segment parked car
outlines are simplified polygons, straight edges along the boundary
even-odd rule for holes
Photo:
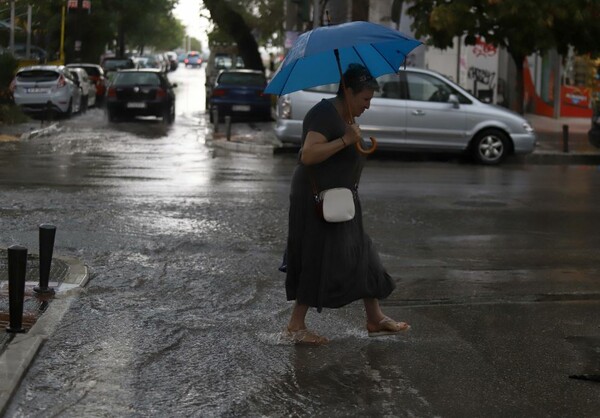
[[[11,85],[13,92],[14,102],[27,114],[42,116],[46,116],[49,111],[67,116],[80,111],[82,92],[70,71],[65,66],[45,65],[24,67],[18,70]]]
[[[8,50],[12,52],[14,57],[17,59],[26,59],[35,60],[41,63],[45,62],[48,57],[48,53],[43,49],[39,47],[34,45],[30,45],[29,51],[29,55],[27,55],[27,46],[24,44],[15,44],[13,49],[8,48]]]
[[[124,69],[130,69],[137,68],[132,58],[125,58],[107,57],[102,59],[101,66],[109,83],[111,81],[114,74],[118,71]]]
[[[102,67],[96,64],[86,63],[73,63],[71,64],[67,64],[67,68],[81,68],[85,70],[89,78],[95,87],[95,104],[98,105],[103,103],[106,89],[106,81]]]
[[[271,95],[263,93],[266,83],[266,78],[263,72],[255,70],[242,70],[227,70],[223,71],[219,74],[213,87],[212,86],[209,102],[210,116],[210,121],[214,122],[213,112],[217,110],[219,119],[223,120],[225,116],[229,115],[236,118],[256,118],[264,120],[271,120]]]
[[[195,51],[192,51],[188,52],[187,56],[184,60],[185,67],[194,67],[192,68],[200,67],[202,64],[202,59],[200,53]]]
[[[96,102],[96,95],[95,86],[88,76],[86,71],[84,69],[76,67],[67,67],[72,74],[75,80],[81,89],[82,91],[81,107],[81,111],[84,112],[90,107],[94,106]]]
[[[164,73],[157,69],[135,69],[131,70],[122,70],[116,73],[108,89],[106,99],[106,110],[108,118],[111,122],[121,119],[127,119],[139,116],[155,116],[163,119],[165,123],[171,124],[175,119],[175,94],[174,89],[178,84],[171,84]]]
[[[396,74],[385,75],[378,78],[381,90],[375,94],[370,104],[370,109],[357,120],[365,137],[375,136],[380,150],[444,152],[470,152],[481,164],[498,164],[509,154],[524,154],[533,152],[536,144],[536,136],[530,124],[518,114],[501,107],[483,103],[468,92],[442,75],[430,70],[407,68]],[[300,144],[303,118],[309,109],[321,99],[333,97],[338,87],[337,83],[304,90],[281,96],[278,100],[277,111],[276,136],[283,142]]]

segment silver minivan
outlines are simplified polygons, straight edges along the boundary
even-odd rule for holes
[[[375,93],[369,109],[357,120],[365,137],[375,137],[381,150],[437,152],[471,152],[478,161],[484,164],[499,164],[508,154],[526,154],[534,151],[536,143],[536,136],[530,124],[520,115],[501,107],[483,103],[468,92],[442,75],[429,70],[409,68],[377,78],[381,90]],[[283,142],[300,144],[303,118],[309,109],[323,98],[333,97],[338,88],[337,84],[329,84],[280,96],[277,105],[275,134]]]

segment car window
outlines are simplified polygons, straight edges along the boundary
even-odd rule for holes
[[[219,76],[218,83],[220,84],[241,85],[260,86],[264,86],[266,83],[266,79],[262,74],[244,73],[223,73]]]
[[[323,93],[336,94],[338,89],[338,83],[331,83],[333,84],[329,84],[312,87],[304,90],[306,91]]]
[[[100,76],[100,71],[98,68],[94,67],[82,67],[86,72],[89,76],[96,76],[96,77]]]
[[[450,85],[435,77],[426,74],[406,72],[406,76],[408,95],[408,99],[411,100],[435,102],[447,102],[449,98],[450,94],[456,94],[460,103],[471,103],[468,99]]]
[[[118,72],[113,82],[113,86],[141,85],[160,86],[161,84],[160,79],[157,74],[150,73]]]
[[[103,63],[104,68],[108,70],[120,69],[131,68],[132,66],[129,60],[108,60]]]
[[[56,72],[51,70],[28,70],[22,71],[17,74],[17,81],[36,82],[43,82],[52,81],[56,80],[60,75]]]
[[[402,98],[401,94],[400,85],[400,77],[396,74],[387,74],[377,78],[380,89],[374,93],[374,97],[388,98],[393,99],[398,99]]]

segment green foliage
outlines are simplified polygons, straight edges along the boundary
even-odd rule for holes
[[[13,104],[0,104],[0,123],[9,125],[27,122],[31,119],[21,111],[19,107]]]
[[[18,67],[18,62],[10,53],[4,53],[0,55],[0,103],[9,103],[12,101],[12,97],[11,93],[9,89],[10,84],[14,77],[16,71]]]
[[[259,45],[278,45],[282,43],[283,39],[284,5],[285,0],[231,0],[228,5],[236,12],[240,14],[252,32]],[[222,33],[217,26],[213,32],[209,34],[209,38],[210,42],[228,43],[232,41],[230,34]]]

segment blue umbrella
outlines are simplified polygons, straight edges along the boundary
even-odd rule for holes
[[[341,77],[334,51],[339,51],[339,63],[343,72],[350,63],[359,63],[367,67],[374,77],[397,72],[408,54],[422,43],[398,31],[373,23],[361,21],[356,21],[332,26],[322,26],[300,35],[286,56],[283,62],[265,89],[265,93],[280,95],[307,88],[326,84],[339,82]]]
[[[339,83],[346,68],[352,63],[359,63],[365,66],[374,77],[397,72],[409,53],[423,43],[398,31],[373,23],[361,21],[355,21],[332,26],[323,26],[301,34],[286,55],[283,62],[265,89],[265,93],[280,95],[311,87],[333,83]],[[374,151],[376,141],[372,138],[373,146],[370,151]],[[359,151],[366,152],[358,144]]]

